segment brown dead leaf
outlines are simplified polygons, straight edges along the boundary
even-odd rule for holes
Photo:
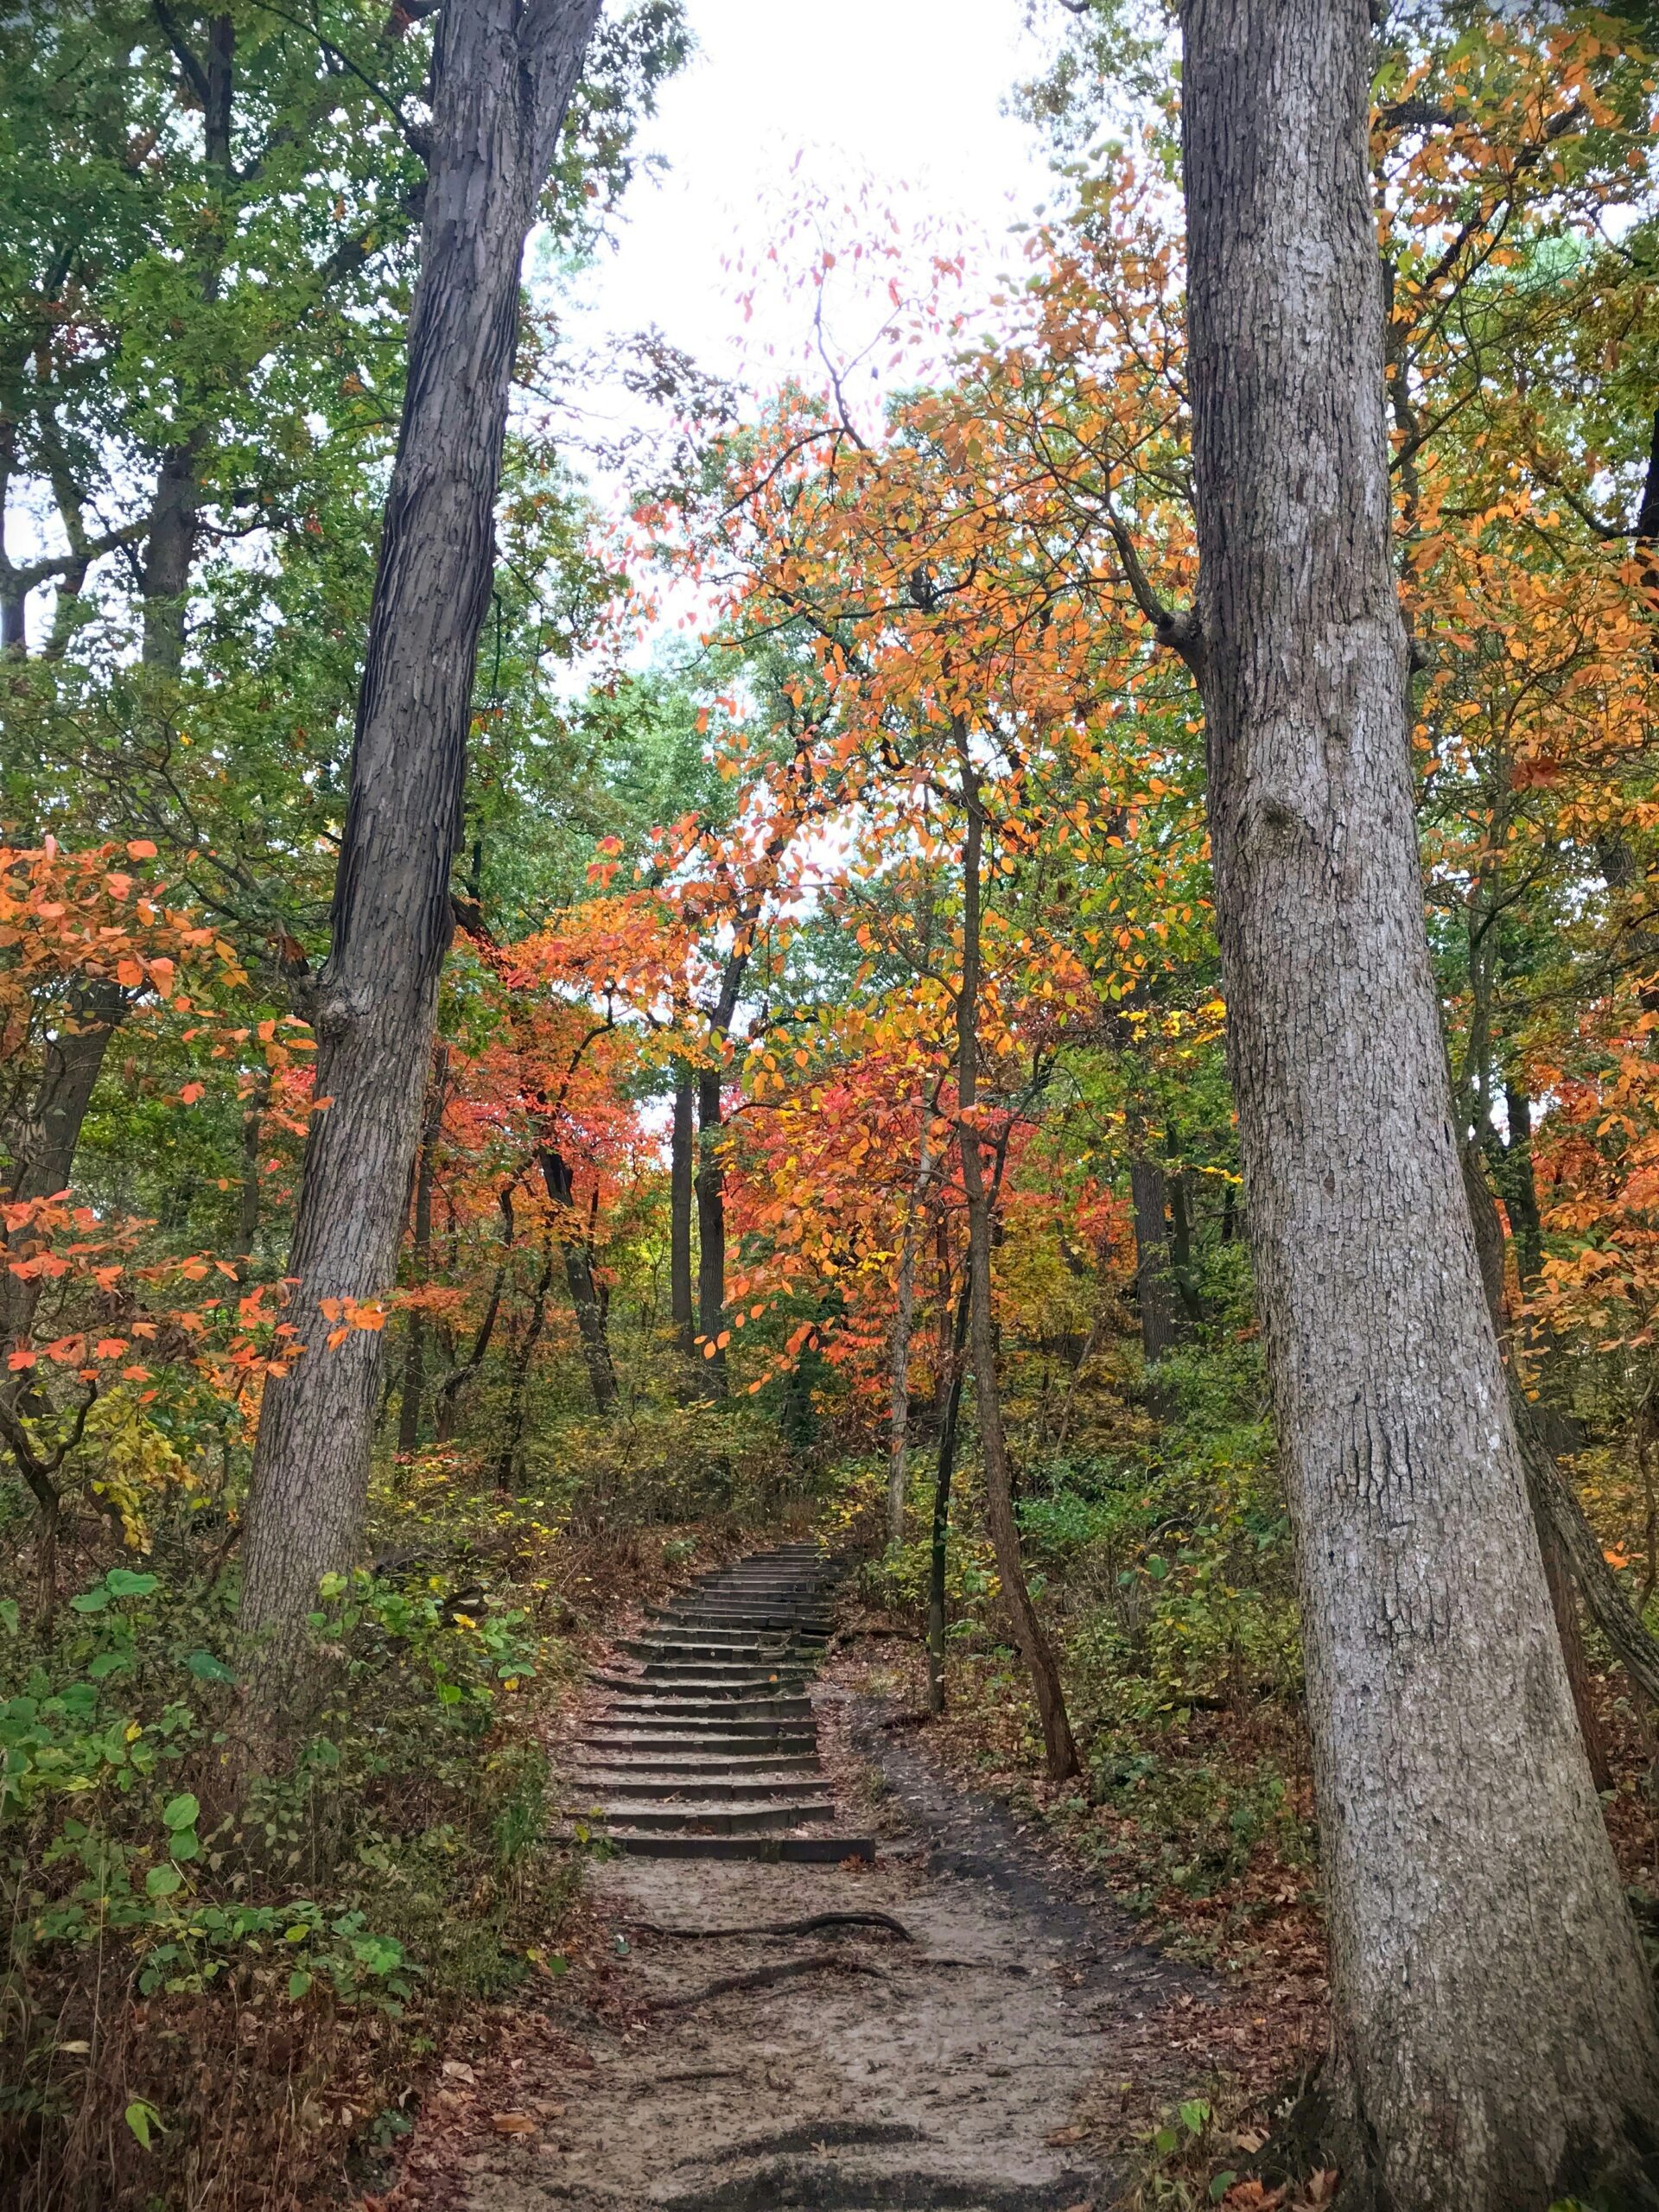
[[[1252,2178],[1236,2184],[1228,2190],[1223,2200],[1224,2206],[1235,2208],[1236,2212],[1274,2212],[1274,2209],[1283,2206],[1285,2198],[1283,2188],[1276,2188],[1269,2191],[1259,2180]]]
[[[1084,2140],[1086,2131],[1081,2125],[1073,2125],[1052,2131],[1045,2139],[1047,2145],[1074,2145]]]
[[[1339,2177],[1339,2169],[1332,2168],[1316,2171],[1310,2177],[1306,2187],[1306,2202],[1309,2207],[1325,2207],[1334,2200]]]
[[[459,2080],[469,2084],[474,2083],[476,2079],[474,2069],[467,2063],[454,2060],[445,2060],[441,2067],[444,2078]]]
[[[537,2133],[539,2123],[529,2114],[522,2112],[509,2111],[493,2114],[492,2123],[496,2131],[505,2135],[519,2135]]]

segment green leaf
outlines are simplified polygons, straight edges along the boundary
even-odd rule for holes
[[[126,2123],[142,2147],[147,2151],[151,2150],[151,2132],[164,2133],[158,2111],[154,2106],[143,2100],[135,2099],[127,2105],[124,2116]]]
[[[291,1944],[302,1943],[308,1940],[313,1931],[308,1923],[297,1923],[289,1927],[284,1933],[284,1941]]]
[[[1202,2099],[1181,2102],[1178,2109],[1180,2119],[1190,2133],[1195,2136],[1201,2134],[1208,2125],[1211,2116],[1211,2106]]]
[[[194,1829],[170,1831],[168,1847],[171,1856],[176,1861],[184,1862],[196,1859],[200,1854],[200,1841]]]
[[[1235,2170],[1224,2170],[1215,2176],[1209,2183],[1208,2193],[1211,2202],[1218,2203],[1238,2177]]]
[[[162,1812],[162,1824],[170,1830],[193,1828],[200,1815],[199,1801],[191,1793],[183,1793],[171,1799]]]
[[[87,1668],[88,1675],[94,1680],[102,1681],[116,1674],[130,1670],[133,1662],[130,1654],[124,1652],[106,1652],[96,1655]]]
[[[111,1595],[118,1597],[133,1597],[148,1595],[157,1588],[160,1578],[152,1573],[139,1573],[122,1567],[110,1569],[105,1577],[105,1587]]]
[[[16,1635],[20,1632],[21,1619],[19,1605],[16,1600],[10,1599],[0,1599],[0,1626],[3,1626],[10,1634]]]
[[[309,1973],[303,1970],[296,1969],[289,1974],[287,1986],[289,1997],[295,1999],[302,1999],[311,1988],[313,1977]]]
[[[99,1588],[77,1594],[70,1599],[71,1609],[84,1613],[95,1613],[106,1609],[110,1602],[110,1594],[106,1589]]]
[[[367,1936],[355,1940],[353,1944],[353,1954],[371,1974],[388,1974],[403,1963],[404,1955],[402,1944],[395,1939]]]
[[[146,1891],[151,1897],[162,1898],[173,1895],[181,1887],[183,1878],[176,1866],[169,1863],[157,1866],[150,1869],[146,1877]]]
[[[188,1654],[183,1663],[188,1671],[197,1679],[205,1681],[229,1683],[237,1680],[234,1671],[212,1653],[204,1649],[199,1649]]]

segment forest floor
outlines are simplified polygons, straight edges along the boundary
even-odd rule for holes
[[[1224,1980],[1139,1943],[1132,1917],[1052,1849],[1039,1827],[949,1776],[903,1713],[868,1690],[867,1665],[844,1655],[815,1688],[821,1741],[845,1828],[878,1836],[875,1862],[825,1866],[616,1859],[597,1867],[576,1923],[560,1937],[569,1968],[537,2001],[475,2018],[443,2063],[388,2192],[359,2201],[398,2212],[772,2212],[784,2205],[836,2212],[955,2206],[969,2212],[1088,2212],[1118,2202],[1146,2161],[1159,2117],[1198,2097],[1239,2110],[1240,2048],[1261,2039]],[[898,1922],[910,1939],[869,1922],[780,1938],[766,1928],[818,1914],[880,1914]],[[715,1989],[730,1977],[791,1968],[760,1985]],[[1229,2139],[1209,2132],[1210,2163],[1219,2165]]]

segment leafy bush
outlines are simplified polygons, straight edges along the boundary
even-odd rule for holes
[[[570,1855],[548,1840],[547,1762],[529,1729],[511,1725],[539,1669],[562,1656],[537,1645],[521,1611],[473,1591],[460,1603],[439,1580],[405,1587],[363,1573],[328,1580],[311,1624],[326,1668],[326,1693],[299,1754],[282,1777],[243,1777],[238,1643],[226,1583],[118,1567],[71,1599],[45,1627],[26,1628],[15,1602],[0,1603],[0,1869],[11,1907],[1,1992],[6,2009],[0,2173],[25,2203],[49,2186],[54,2203],[165,2202],[180,2159],[202,2153],[203,2120],[246,2057],[232,2024],[256,2005],[262,2041],[285,2016],[304,2012],[306,2064],[327,2071],[331,2024],[355,2016],[383,2023],[358,2049],[391,2057],[463,1994],[498,1994],[534,1971],[576,1878]],[[257,2079],[248,2124],[272,2128],[272,2153],[291,2174],[315,2151],[259,2103]],[[171,2037],[187,2041],[197,2063],[181,2070],[168,2055]],[[125,2048],[131,2021],[149,2024]]]

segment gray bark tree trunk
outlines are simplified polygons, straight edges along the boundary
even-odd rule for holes
[[[1659,2047],[1652,1993],[1580,1741],[1470,1224],[1426,938],[1407,749],[1405,642],[1390,563],[1381,279],[1367,173],[1369,79],[1367,0],[1186,0],[1183,114],[1190,270],[1190,364],[1200,563],[1198,618],[1159,615],[1160,634],[1193,660],[1205,702],[1216,890],[1250,1233],[1285,1474],[1297,1529],[1308,1695],[1331,1926],[1341,2148],[1349,2192],[1402,2212],[1519,2212],[1587,2189],[1659,2139]]]
[[[406,397],[377,575],[333,912],[333,944],[317,993],[318,1095],[333,1102],[312,1121],[289,1273],[296,1281],[289,1315],[306,1349],[288,1376],[266,1386],[244,1537],[243,1621],[283,1650],[296,1646],[321,1574],[350,1562],[358,1541],[382,1357],[382,1332],[354,1329],[331,1351],[321,1300],[380,1297],[392,1281],[433,1029],[439,976],[452,929],[448,880],[461,830],[467,741],[478,633],[490,597],[494,514],[518,327],[522,253],[601,0],[458,0],[440,15],[421,267],[411,314]]]

